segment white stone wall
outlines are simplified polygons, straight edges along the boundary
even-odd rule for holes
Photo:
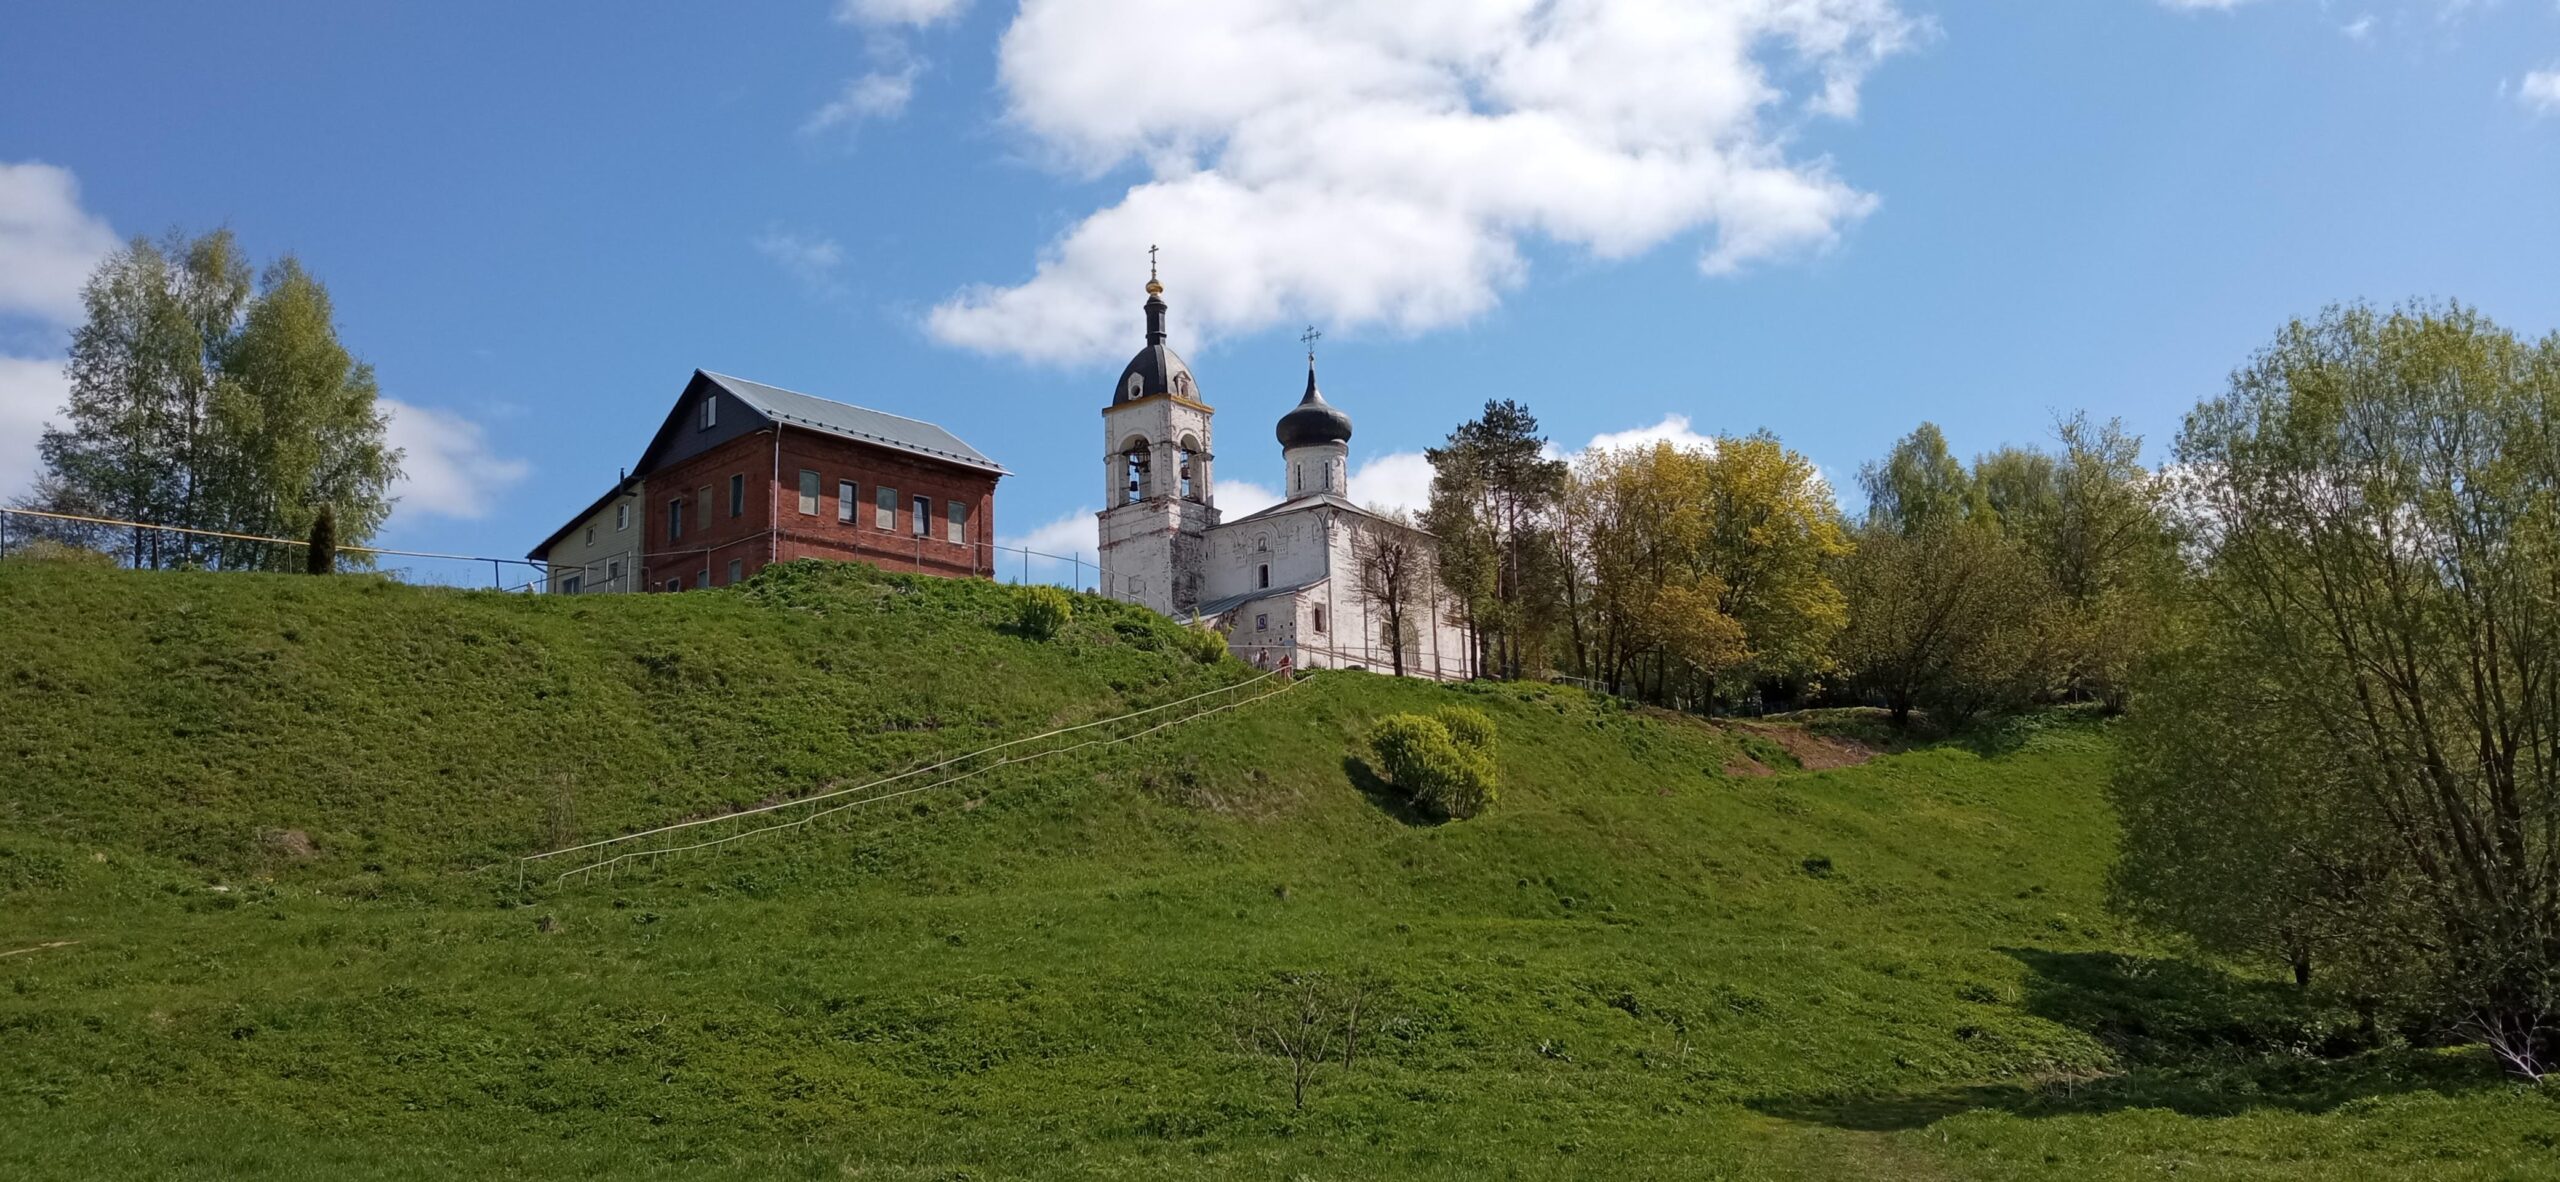
[[[1403,528],[1368,517],[1343,516],[1334,532],[1333,552],[1337,577],[1331,581],[1327,627],[1328,666],[1356,666],[1386,673],[1394,667],[1394,656],[1385,635],[1386,612],[1362,594],[1357,539],[1358,530]],[[1405,674],[1452,681],[1472,676],[1467,637],[1454,618],[1453,601],[1434,577],[1424,579],[1413,595],[1406,622],[1413,639],[1404,656]]]
[[[1270,568],[1270,588],[1281,588],[1324,577],[1331,571],[1325,521],[1333,510],[1318,506],[1220,526],[1208,535],[1201,598],[1215,600],[1261,589],[1259,571],[1266,563]]]
[[[1219,527],[1208,535],[1213,564],[1203,598],[1212,599],[1254,591],[1256,570],[1266,560],[1273,566],[1272,587],[1278,589],[1317,579],[1313,585],[1287,595],[1249,601],[1222,619],[1233,652],[1251,663],[1274,664],[1285,654],[1297,668],[1365,668],[1387,673],[1395,664],[1383,637],[1384,613],[1366,599],[1359,585],[1355,529],[1397,527],[1321,504],[1284,514]],[[1473,675],[1468,637],[1456,621],[1451,597],[1433,580],[1409,610],[1408,623],[1415,638],[1405,658],[1406,674],[1456,681]]]
[[[1163,395],[1112,406],[1105,410],[1105,508],[1100,515],[1100,589],[1104,594],[1178,617],[1189,616],[1203,598],[1206,533],[1216,522],[1210,429],[1211,411],[1204,405]],[[1142,444],[1150,458],[1135,501],[1129,501],[1126,449],[1132,442]],[[1184,497],[1181,475],[1185,443],[1192,444],[1191,496]]]
[[[1328,443],[1283,449],[1284,474],[1288,499],[1323,493],[1347,496],[1348,449],[1345,443]]]

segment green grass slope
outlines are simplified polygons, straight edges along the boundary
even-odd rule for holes
[[[2352,1019],[2145,941],[2105,913],[2104,726],[2071,714],[1823,771],[1793,770],[1770,736],[1640,713],[1554,686],[1440,687],[1337,672],[1210,718],[844,813],[823,823],[561,883],[514,873],[515,855],[853,784],[977,747],[1234,685],[1252,671],[1189,658],[1169,623],[1090,598],[1055,641],[1013,635],[1003,588],[795,565],[732,592],[568,600],[406,588],[365,579],[131,574],[0,564],[0,1175],[90,1176],[1467,1177],[2527,1177],[2560,1174],[2560,1104],[2504,1083],[2474,1055],[2369,1048]],[[1482,819],[1428,825],[1368,777],[1356,739],[1380,714],[1460,702],[1500,726],[1503,799]],[[1369,986],[1360,1057],[1319,1071],[1304,1111],[1292,1108],[1283,1064],[1238,1045],[1234,1014],[1258,990],[1309,972]]]

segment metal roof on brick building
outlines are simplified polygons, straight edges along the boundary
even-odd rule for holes
[[[766,417],[787,425],[800,427],[1007,475],[1002,467],[939,425],[708,371],[698,371],[704,377]]]

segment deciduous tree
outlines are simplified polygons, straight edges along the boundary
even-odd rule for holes
[[[2363,958],[2343,970],[2354,987],[2379,993],[2407,983],[2413,1010],[2458,1016],[2522,1074],[2538,1075],[2560,1062],[2560,596],[2560,335],[2527,344],[2464,306],[2346,307],[2291,326],[2186,421],[2177,448],[2198,565],[2192,642],[2174,647],[2132,709],[2137,718],[2114,792],[2127,822],[2125,888],[2183,927],[2212,938],[2254,916],[2322,915]],[[2270,897],[2235,896],[2228,906],[2177,898],[2176,875],[2229,883],[2249,861],[2267,862]]]
[[[69,402],[39,442],[45,505],[132,521],[269,536],[298,537],[308,531],[316,504],[334,502],[342,543],[367,542],[387,515],[398,455],[386,447],[373,377],[338,341],[326,291],[289,256],[271,268],[253,293],[250,267],[227,230],[192,238],[136,239],[103,262],[84,290],[87,318],[72,338]],[[293,548],[259,543],[191,540],[184,535],[134,528],[123,541],[124,557],[135,566],[209,565],[289,569],[300,561]]]

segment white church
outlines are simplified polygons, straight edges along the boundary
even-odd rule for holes
[[[1105,409],[1106,507],[1099,515],[1101,581],[1105,594],[1222,631],[1236,655],[1262,667],[1355,668],[1448,680],[1472,677],[1472,648],[1453,601],[1436,576],[1437,546],[1429,534],[1364,509],[1347,498],[1351,420],[1318,392],[1312,353],[1304,396],[1276,424],[1287,490],[1282,502],[1233,521],[1222,521],[1214,497],[1212,411],[1184,361],[1168,346],[1163,286],[1151,277],[1145,291],[1146,344],[1126,366]],[[1379,574],[1363,578],[1363,567],[1382,560],[1402,559],[1400,629]]]

